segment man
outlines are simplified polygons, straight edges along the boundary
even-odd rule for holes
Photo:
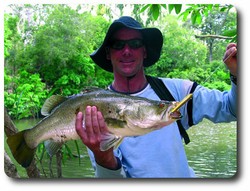
[[[172,178],[195,177],[193,170],[189,167],[183,145],[181,136],[176,123],[170,125],[161,129],[142,136],[130,137],[125,138],[119,147],[115,150],[111,149],[103,152],[99,149],[101,135],[108,131],[101,112],[100,113],[94,105],[93,107],[87,106],[85,113],[85,119],[80,111],[76,118],[76,129],[84,144],[88,147],[91,160],[96,173],[96,177],[105,178],[137,177],[140,178],[147,177],[157,178],[170,177]],[[122,17],[112,23],[100,48],[94,52],[91,56],[94,62],[105,70],[114,73],[114,80],[108,89],[118,92],[135,96],[145,97],[150,99],[159,100],[159,98],[147,81],[144,72],[144,68],[152,65],[159,59],[163,41],[162,34],[157,28],[142,28],[140,24],[131,17]],[[224,61],[230,71],[233,80],[231,90],[227,92],[222,92],[215,90],[210,90],[190,81],[185,80],[162,78],[165,85],[176,100],[181,100],[192,91],[193,98],[191,103],[181,108],[181,112],[183,115],[181,122],[185,129],[188,129],[191,125],[199,123],[204,117],[214,122],[227,122],[236,120],[236,95],[236,80],[237,72],[236,57],[237,49],[236,44],[229,44],[224,57]],[[85,127],[82,127],[83,120],[85,120]]]

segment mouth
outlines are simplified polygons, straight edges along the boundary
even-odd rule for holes
[[[172,110],[165,110],[162,114],[161,118],[162,120],[167,116],[169,116],[169,119],[174,120],[178,120],[182,118],[182,115],[179,110],[172,112],[170,111]]]
[[[176,120],[178,120],[182,118],[182,113],[181,115],[180,111],[176,110],[178,111],[170,112],[169,114],[170,118]]]
[[[120,62],[125,65],[133,64],[135,61],[133,60],[121,60]]]
[[[173,107],[171,107],[164,111],[163,116],[162,114],[162,119],[164,116],[168,116],[170,118],[168,119],[174,120],[178,120],[182,118],[182,115],[180,111],[175,109],[178,105],[179,102],[174,102],[172,106]]]

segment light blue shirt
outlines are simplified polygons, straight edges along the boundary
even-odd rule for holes
[[[195,177],[194,171],[189,167],[182,139],[176,122],[163,128],[141,136],[130,137],[126,137],[120,145],[114,152],[116,157],[121,161],[121,168],[117,170],[113,170],[107,169],[95,163],[95,160],[92,152],[88,150],[92,164],[97,178],[120,178],[124,177],[139,178],[184,178]],[[217,90],[211,90],[198,85],[193,93],[193,100],[192,116],[193,124],[198,124],[204,117],[214,122],[225,122],[236,121],[237,105],[237,89],[236,85],[232,83],[232,87],[230,91],[226,92],[221,92]],[[187,95],[189,94],[194,82],[187,80],[161,78],[175,99],[180,101]],[[149,84],[146,88],[131,96],[137,96],[155,100],[160,100]],[[187,107],[186,103],[180,110],[183,116],[181,120],[182,124],[186,130],[189,128]]]

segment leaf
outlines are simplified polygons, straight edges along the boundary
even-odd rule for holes
[[[169,13],[170,15],[175,6],[174,4],[169,4],[168,7]]]
[[[75,141],[74,140],[75,144],[78,156],[79,160],[79,166],[81,162],[80,158],[81,160],[80,153],[80,149],[76,140]]]
[[[195,24],[197,16],[196,12],[194,11],[192,11],[191,18],[192,24]]]
[[[235,28],[233,29],[227,30],[222,33],[223,36],[233,37],[237,35],[237,29]]]
[[[196,21],[194,21],[198,24],[201,24],[202,20],[202,17],[200,13],[198,12],[197,11],[196,17]]]
[[[167,5],[165,4],[160,4],[160,6],[166,9],[167,9]]]
[[[184,11],[186,12],[182,12],[179,16],[178,18],[183,17],[183,19],[181,20],[186,21],[189,14],[189,11]]]
[[[158,20],[157,19],[159,16],[159,10],[160,8],[158,4],[153,4],[150,9],[151,9],[151,12],[154,20]]]
[[[73,158],[73,155],[71,150],[67,144],[64,145],[67,152],[67,155],[71,158]]]
[[[144,8],[143,6],[139,12],[140,13],[142,13],[143,12],[151,6],[151,4],[148,4],[144,6]]]
[[[208,4],[207,6],[207,10],[211,11],[213,7],[213,4]]]
[[[182,4],[176,4],[175,6],[174,4],[176,14],[179,14],[182,8]]]

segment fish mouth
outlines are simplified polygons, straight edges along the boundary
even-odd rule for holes
[[[173,107],[169,107],[171,108],[165,110],[162,115],[162,119],[163,119],[165,115],[169,116],[170,119],[174,120],[178,120],[182,118],[182,115],[179,110],[172,111],[174,110],[172,109],[176,107],[177,104],[178,106],[178,102],[175,102],[173,105]]]
[[[182,118],[182,115],[179,110],[175,111],[176,112],[171,112],[171,110],[169,111],[170,110],[165,110],[162,114],[161,119],[163,120],[166,116],[170,116],[168,117],[173,120],[178,120]]]
[[[170,112],[169,115],[171,119],[178,120],[182,118],[182,113],[181,115],[180,111],[176,110],[178,111],[172,112]]]

